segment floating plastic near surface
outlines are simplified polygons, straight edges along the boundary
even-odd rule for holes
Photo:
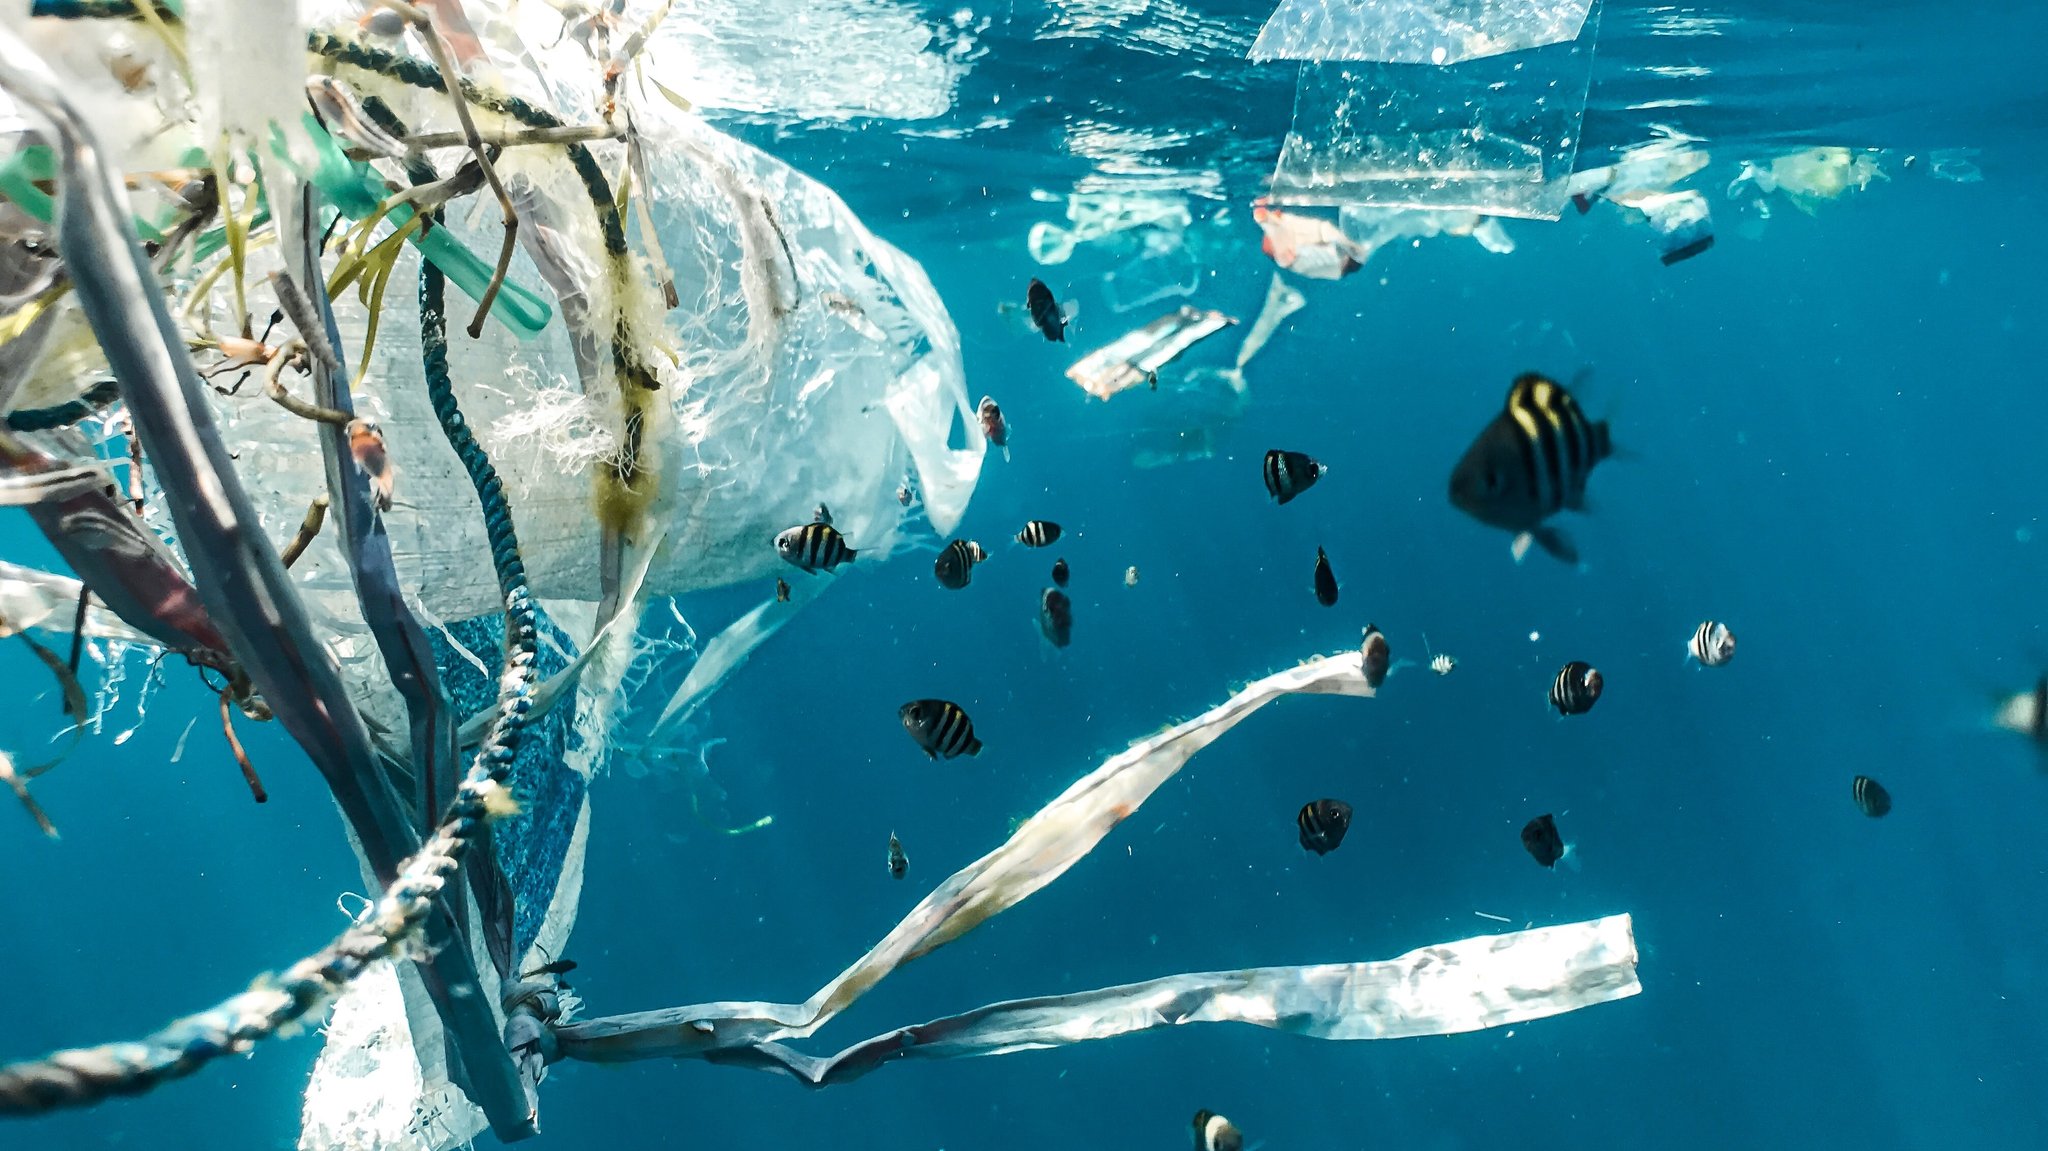
[[[1220,312],[1186,306],[1126,334],[1088,355],[1067,370],[1067,377],[1095,397],[1106,400],[1117,393],[1153,379],[1157,371],[1198,342],[1238,321]]]
[[[1250,60],[1359,61],[1445,65],[1577,39],[1595,0],[1284,0],[1267,21],[1248,54]]]
[[[1576,156],[1597,37],[1597,11],[1587,19],[1588,6],[1577,6],[1579,20],[1532,25],[1524,34],[1485,36],[1462,25],[1447,24],[1430,38],[1413,33],[1334,45],[1319,54],[1302,55],[1293,123],[1283,143],[1269,197],[1274,206],[1368,205],[1381,207],[1471,210],[1498,216],[1556,219],[1567,201],[1563,188]],[[1403,12],[1434,6],[1406,4]]]

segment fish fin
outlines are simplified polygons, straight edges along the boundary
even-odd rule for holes
[[[1576,565],[1579,561],[1578,553],[1567,535],[1560,529],[1545,524],[1526,534],[1532,537],[1535,543],[1547,553],[1563,562]]]
[[[1581,193],[1571,196],[1572,202],[1579,214],[1583,215],[1590,212],[1596,197],[1589,193]]]
[[[1062,321],[1062,326],[1072,323],[1078,315],[1079,307],[1077,300],[1069,299],[1060,305],[1059,314]]]
[[[1515,563],[1519,564],[1523,562],[1534,539],[1533,534],[1525,531],[1517,534],[1511,542],[1511,554]]]
[[[1002,449],[1003,459],[1008,463],[1011,459],[1011,454],[1008,446],[1004,445]]]
[[[1582,872],[1582,860],[1576,842],[1566,842],[1557,866],[1576,874]]]
[[[978,756],[983,747],[983,742],[976,737],[970,736],[968,741],[964,749],[964,753],[970,756]]]

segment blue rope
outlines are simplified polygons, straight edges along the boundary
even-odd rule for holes
[[[499,684],[498,716],[480,744],[479,763],[488,763],[494,780],[502,782],[514,759],[533,703],[538,622],[512,516],[501,479],[483,447],[476,440],[458,406],[448,372],[445,309],[445,276],[430,262],[422,260],[419,293],[422,354],[428,394],[435,416],[479,496],[493,564],[505,610],[506,665]]]

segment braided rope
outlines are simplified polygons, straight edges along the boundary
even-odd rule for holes
[[[502,482],[459,411],[448,376],[443,276],[424,261],[420,287],[423,363],[435,415],[478,491],[506,613],[506,664],[499,683],[498,714],[454,797],[449,813],[423,848],[406,862],[370,917],[349,929],[321,951],[208,1010],[179,1020],[140,1041],[69,1050],[0,1068],[0,1116],[27,1116],[146,1092],[164,1082],[190,1075],[217,1058],[247,1050],[256,1042],[279,1034],[327,1004],[374,961],[396,956],[431,914],[435,899],[457,871],[462,857],[488,820],[511,809],[503,786],[531,708],[535,681],[536,615]]]

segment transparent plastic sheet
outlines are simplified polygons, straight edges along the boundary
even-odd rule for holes
[[[1595,0],[1282,0],[1247,54],[1251,60],[1356,61],[1444,65],[1577,39]]]
[[[896,969],[958,938],[1055,880],[1088,853],[1201,750],[1265,704],[1292,693],[1372,697],[1357,651],[1316,658],[1249,684],[1215,708],[1133,745],[1075,783],[1025,823],[1003,845],[943,881],[878,944],[803,1003],[718,1002],[583,1021],[558,1030],[562,1057],[604,1062],[691,1057],[787,1072],[817,1086],[856,1076],[891,1057],[927,1053],[939,1057],[991,1054],[1102,1038],[1168,1023],[1237,1020],[1336,1039],[1451,1033],[1559,1013],[1636,994],[1635,953],[1628,917],[1465,941],[1419,951],[1387,964],[1329,965],[1182,976],[1098,992],[995,1004],[964,1016],[893,1031],[826,1061],[787,1051],[783,1041],[808,1037]]]
[[[1046,265],[1065,263],[1080,245],[1122,239],[1127,233],[1148,238],[1152,230],[1179,235],[1193,222],[1185,197],[1138,193],[1078,192],[1067,195],[1066,226],[1043,221],[1033,224],[1027,236],[1027,248],[1033,260]],[[1038,193],[1034,197],[1044,199],[1046,194]]]
[[[1577,39],[1522,46],[1511,56],[1487,55],[1440,62],[1389,62],[1380,58],[1315,57],[1301,66],[1293,121],[1282,147],[1269,198],[1278,206],[1357,204],[1384,207],[1472,210],[1492,215],[1556,220],[1566,202],[1563,188],[1576,156],[1599,24],[1595,13]]]

